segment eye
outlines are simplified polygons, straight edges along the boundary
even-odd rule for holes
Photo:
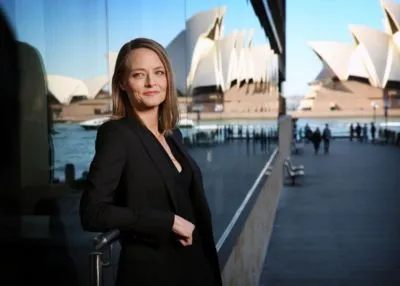
[[[134,73],[132,76],[136,79],[141,79],[145,77],[145,74],[143,73]]]
[[[161,76],[165,75],[165,71],[161,70],[157,70],[159,71],[156,71],[156,75]]]

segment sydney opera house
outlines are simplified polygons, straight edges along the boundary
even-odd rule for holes
[[[388,0],[381,0],[381,5],[384,16],[384,32],[366,26],[352,24],[348,27],[354,41],[350,44],[329,41],[319,42],[310,42],[309,45],[322,62],[323,68],[314,81],[310,83],[310,90],[301,101],[297,112],[310,115],[335,116],[368,116],[374,112],[378,115],[383,115],[385,107],[391,115],[400,115],[400,5]]]
[[[278,108],[278,57],[268,44],[260,45],[253,45],[252,41],[254,30],[235,30],[224,36],[224,18],[227,8],[223,6],[210,10],[201,12],[194,15],[186,21],[184,30],[178,33],[166,47],[171,60],[177,84],[181,113],[189,115],[199,111],[211,117],[217,113],[220,118],[225,116],[231,118],[277,116]],[[78,119],[92,115],[104,114],[110,111],[110,101],[104,87],[108,86],[114,69],[117,52],[109,52],[106,57],[109,73],[87,80],[80,80],[58,75],[48,75],[47,80],[53,108],[53,114],[57,117],[65,119],[72,118]]]

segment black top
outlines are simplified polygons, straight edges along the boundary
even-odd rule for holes
[[[175,178],[175,184],[178,191],[177,204],[178,215],[190,221],[194,224],[196,224],[196,220],[195,216],[192,202],[190,196],[190,189],[192,181],[193,172],[185,157],[181,153],[175,145],[173,141],[168,138],[167,141],[172,153],[177,161],[179,162],[182,168],[181,172],[178,172],[172,160],[168,157],[171,167],[175,170],[176,177]],[[165,151],[165,155],[168,156],[166,152]]]

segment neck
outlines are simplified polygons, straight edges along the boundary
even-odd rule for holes
[[[140,111],[136,111],[136,112],[138,116],[146,127],[154,134],[157,135],[159,134],[158,113],[158,108],[154,108],[152,109]]]

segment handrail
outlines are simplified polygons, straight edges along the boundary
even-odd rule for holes
[[[94,250],[89,254],[90,280],[89,279],[90,286],[103,286],[103,268],[111,265],[112,255],[112,245],[115,240],[119,237],[120,233],[119,229],[113,229],[109,231],[96,236],[93,238]],[[109,260],[104,262],[103,257],[104,252],[108,247],[109,253]]]
[[[119,236],[120,234],[120,230],[118,229],[113,229],[109,231],[101,234],[93,238],[94,246],[95,250],[101,250],[106,247],[111,245]]]

